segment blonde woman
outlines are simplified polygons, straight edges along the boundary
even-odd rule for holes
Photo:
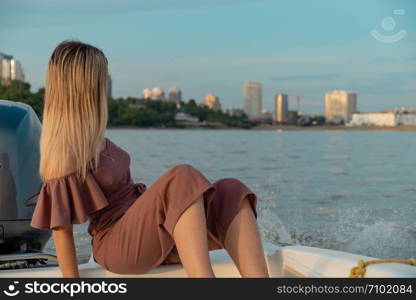
[[[79,277],[73,234],[73,225],[89,221],[88,232],[90,234],[94,260],[108,270],[120,274],[142,274],[162,264],[182,263],[189,277],[214,277],[208,254],[209,250],[225,248],[232,258],[243,277],[269,277],[256,220],[256,195],[238,179],[228,178],[211,183],[197,170],[190,165],[180,164],[171,168],[147,189],[143,183],[133,183],[130,172],[130,155],[105,136],[107,117],[107,60],[102,51],[90,45],[75,41],[65,41],[58,45],[51,55],[47,70],[43,123],[40,145],[41,156],[40,172],[43,182],[31,223],[34,228],[53,230],[53,238],[61,271],[64,277]]]

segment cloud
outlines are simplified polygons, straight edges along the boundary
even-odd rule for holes
[[[400,61],[399,59],[390,57],[378,57],[374,58],[370,58],[369,60],[369,63],[395,63]]]
[[[403,95],[414,93],[414,89],[412,87],[415,81],[416,76],[416,72],[386,72],[378,75],[379,76],[359,77],[354,77],[348,78],[344,81],[348,83],[348,89],[351,89],[359,93],[362,93],[376,95],[388,95],[392,96]]]
[[[377,57],[368,59],[368,62],[372,64],[385,64],[389,63],[392,64],[405,63],[412,62],[416,62],[416,56],[407,56],[409,57],[404,57],[400,58],[396,57],[397,58],[389,57]]]
[[[289,81],[314,80],[325,80],[338,78],[341,75],[339,74],[331,73],[333,74],[305,74],[301,75],[283,76],[274,76],[269,78],[269,80],[274,81]]]

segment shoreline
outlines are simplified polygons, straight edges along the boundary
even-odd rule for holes
[[[298,126],[287,125],[281,126],[267,126],[261,125],[257,130],[271,130],[294,131],[306,131],[311,130],[334,131],[416,131],[416,126],[356,126],[352,127],[342,126],[324,125],[314,126],[304,126],[306,127]]]
[[[269,130],[284,131],[416,131],[416,126],[356,126],[352,127],[340,126],[323,125],[317,126],[304,126],[285,125],[281,126],[265,125],[261,125],[251,128],[247,128],[225,127],[227,126],[219,127],[211,127],[197,126],[181,128],[169,127],[148,127],[126,126],[113,126],[107,127],[107,129],[116,130],[127,130],[125,129],[134,130],[244,130],[248,131],[252,130],[257,131],[265,131]]]

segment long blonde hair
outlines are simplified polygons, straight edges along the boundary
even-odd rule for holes
[[[64,41],[57,46],[52,54],[47,67],[43,121],[43,125],[40,142],[40,152],[41,156],[39,173],[43,180],[52,179],[76,172],[80,179],[85,179],[88,168],[97,168],[101,150],[103,145],[108,117],[107,104],[107,88],[108,62],[103,52],[95,47],[76,41]]]

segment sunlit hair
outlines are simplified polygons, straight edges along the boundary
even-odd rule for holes
[[[76,41],[64,41],[57,46],[53,52],[48,64],[46,78],[45,96],[43,116],[43,125],[40,143],[40,174],[43,180],[53,179],[75,172],[81,180],[85,179],[88,168],[97,168],[101,150],[104,145],[105,130],[108,118],[107,103],[107,88],[108,62],[103,52],[95,47]]]

